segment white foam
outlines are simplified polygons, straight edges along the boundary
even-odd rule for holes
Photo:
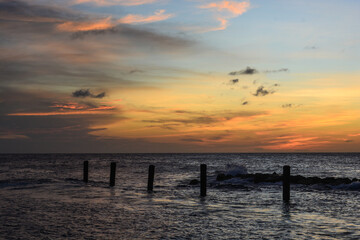
[[[243,165],[233,165],[229,164],[228,163],[227,168],[225,175],[229,175],[234,176],[241,174],[247,174],[248,172],[247,173],[247,168]]]

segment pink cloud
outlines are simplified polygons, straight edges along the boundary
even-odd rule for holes
[[[146,16],[135,14],[130,14],[118,20],[119,23],[128,24],[137,24],[155,22],[165,20],[174,16],[173,14],[165,14],[165,10],[162,9],[155,12],[155,14],[150,16]]]
[[[107,17],[107,18],[96,21],[86,22],[78,22],[70,21],[62,23],[57,25],[57,30],[67,32],[87,31],[96,30],[101,30],[110,28],[114,26],[114,25],[111,21],[111,17]]]
[[[250,5],[250,3],[246,1],[242,2],[230,1],[226,1],[224,0],[220,2],[215,2],[199,6],[199,8],[206,9],[211,9],[216,11],[216,12],[221,15],[216,17],[216,20],[220,22],[220,25],[217,27],[208,29],[207,31],[212,31],[223,30],[227,28],[229,19],[234,18],[244,13],[249,9]]]
[[[250,4],[249,2],[245,2],[227,1],[223,1],[221,2],[215,3],[215,2],[200,6],[200,8],[203,8],[214,9],[220,12],[222,12],[226,11],[234,15],[234,17],[242,14],[248,10],[250,6]]]

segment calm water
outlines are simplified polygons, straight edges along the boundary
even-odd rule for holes
[[[96,154],[61,154],[23,155],[0,155],[0,239],[189,239],[360,239],[360,192],[359,183],[334,187],[316,185],[312,186],[292,185],[290,207],[282,203],[282,189],[279,183],[255,184],[242,180],[233,180],[225,184],[215,182],[217,173],[235,169],[239,166],[246,167],[249,173],[281,173],[283,164],[291,165],[291,173],[307,176],[360,178],[360,154]],[[208,164],[208,196],[202,200],[199,196],[199,186],[189,186],[190,180],[199,178],[199,163]],[[154,193],[150,194],[146,192],[148,164],[156,165],[155,174]],[[108,188],[111,161],[117,162],[116,187]],[[89,160],[89,184],[82,183],[82,165],[84,160]]]

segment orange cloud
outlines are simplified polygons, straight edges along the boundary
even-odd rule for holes
[[[241,15],[242,14],[247,11],[250,6],[250,4],[249,2],[245,2],[227,1],[221,1],[223,2],[214,3],[210,3],[199,7],[202,8],[207,8],[214,9],[220,12],[226,11],[229,12],[235,16]]]
[[[360,136],[360,133],[355,133],[357,134],[349,134],[347,135],[353,137]]]
[[[145,16],[134,14],[130,14],[118,20],[119,23],[128,24],[132,24],[147,23],[160,21],[165,20],[169,18],[173,17],[173,14],[165,14],[165,10],[162,9],[155,12],[155,14],[150,16]]]
[[[278,137],[274,140],[268,142],[272,145],[267,146],[263,146],[262,148],[272,150],[283,150],[304,149],[308,149],[330,143],[329,141],[324,141],[318,140],[317,141],[318,137],[307,137],[292,135],[294,136],[288,136]]]
[[[213,28],[208,29],[207,31],[212,31],[223,30],[227,28],[228,24],[228,19],[236,17],[244,13],[249,9],[250,5],[250,3],[245,1],[243,2],[229,1],[225,1],[225,0],[221,2],[215,2],[200,6],[199,7],[199,8],[208,9],[213,9],[218,12],[222,15],[215,18],[220,22],[220,26]]]
[[[6,140],[15,139],[28,139],[29,137],[25,135],[15,134],[6,134],[4,135],[0,135],[0,139],[8,139]]]
[[[157,0],[74,0],[74,4],[91,3],[101,6],[121,5],[124,6],[135,6],[140,5],[153,3],[159,1]]]
[[[49,107],[57,108],[58,110],[59,111],[45,112],[41,112],[19,113],[11,113],[6,115],[11,116],[46,116],[65,115],[74,115],[95,114],[112,114],[113,112],[108,110],[113,110],[117,107],[113,106],[106,106],[90,107],[87,105],[83,105],[76,103],[67,103],[65,104],[56,104]]]
[[[80,105],[76,103],[69,103],[67,104],[56,104],[52,106],[51,107],[63,109],[67,109],[76,110],[86,109],[88,107],[84,105]]]
[[[67,32],[87,31],[94,30],[102,30],[114,27],[114,25],[111,21],[111,17],[107,17],[107,18],[99,20],[100,21],[90,22],[76,22],[70,21],[62,23],[57,25],[57,30]]]
[[[227,28],[228,24],[228,20],[224,18],[220,17],[217,18],[217,19],[220,23],[220,25],[219,26],[215,28],[209,29],[209,31],[214,31],[223,30]]]

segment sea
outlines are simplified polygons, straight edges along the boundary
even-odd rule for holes
[[[245,179],[234,178],[225,182],[216,182],[216,176],[220,173],[282,173],[283,165],[291,166],[291,175],[330,177],[360,178],[360,153],[231,153],[209,154],[0,154],[0,239],[205,239],[360,239],[360,182],[333,186],[322,184],[306,185],[292,184],[290,204],[282,201],[282,183],[254,183]],[[200,197],[200,186],[188,184],[195,179],[200,179],[200,164],[207,164],[207,197]],[[155,165],[154,192],[147,192],[148,170],[150,164]],[[110,162],[116,162],[116,181],[113,187],[109,186]],[[83,161],[89,161],[89,182],[83,182]]]

